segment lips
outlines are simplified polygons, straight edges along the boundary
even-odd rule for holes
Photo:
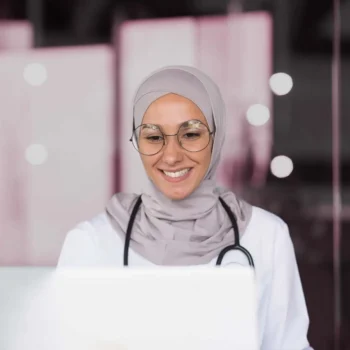
[[[191,173],[192,168],[186,168],[176,171],[171,171],[171,172],[163,170],[160,170],[161,175],[162,173],[163,178],[169,182],[175,183],[176,182],[180,182],[188,178]]]
[[[185,168],[187,169],[183,169],[178,171],[174,171],[170,172],[163,170],[164,174],[170,177],[175,178],[181,177],[188,173],[190,170],[190,168]]]

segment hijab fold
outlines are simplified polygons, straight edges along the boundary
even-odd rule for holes
[[[234,235],[231,222],[219,200],[219,196],[224,199],[236,216],[241,237],[251,218],[252,208],[249,204],[239,199],[230,191],[216,185],[214,175],[220,160],[220,154],[225,138],[225,107],[220,91],[214,82],[206,75],[196,68],[184,66],[169,66],[154,72],[143,81],[137,90],[133,105],[133,122],[136,127],[142,123],[143,116],[150,104],[162,96],[171,93],[175,93],[191,100],[199,107],[206,118],[211,131],[215,131],[211,162],[204,178],[200,185],[191,195],[181,200],[173,200],[168,198],[149,180],[148,187],[142,194],[142,203],[135,219],[131,237],[130,248],[148,260],[158,265],[195,265],[206,264],[219,255],[221,250],[234,243]],[[110,221],[117,234],[124,240],[128,224],[133,207],[136,203],[137,195],[121,193],[116,193],[107,204],[106,211]]]

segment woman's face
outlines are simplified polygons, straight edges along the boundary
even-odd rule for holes
[[[141,155],[142,162],[148,176],[160,191],[166,196],[171,199],[180,200],[188,196],[198,187],[205,175],[211,161],[212,137],[207,147],[198,152],[190,152],[181,147],[176,136],[165,136],[165,144],[160,152],[151,156]],[[168,94],[158,99],[151,104],[144,115],[142,123],[158,125],[164,134],[169,135],[173,135],[177,133],[181,125],[187,121],[196,119],[208,126],[206,119],[198,106],[191,101],[181,96],[174,94]]]

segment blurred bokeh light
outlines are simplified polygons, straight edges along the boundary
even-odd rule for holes
[[[32,86],[38,87],[44,84],[48,77],[47,71],[45,66],[39,63],[29,63],[24,69],[23,76],[26,82]]]
[[[48,157],[48,151],[44,145],[38,144],[32,144],[26,149],[25,156],[26,160],[32,165],[41,165],[45,163],[47,161]]]
[[[250,124],[254,126],[261,126],[265,124],[269,121],[270,117],[270,113],[269,108],[261,104],[256,104],[251,106],[250,106],[247,111],[247,119]]]
[[[273,175],[279,178],[285,178],[289,176],[292,172],[294,167],[292,160],[288,157],[283,155],[279,155],[272,159],[270,167],[271,171]]]
[[[271,76],[271,77],[269,81],[270,87],[273,92],[277,95],[280,96],[288,94],[292,89],[293,87],[293,81],[291,76],[286,73],[276,73]]]

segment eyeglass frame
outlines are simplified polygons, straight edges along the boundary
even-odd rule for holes
[[[207,145],[202,149],[198,151],[190,151],[183,147],[181,143],[178,138],[177,136],[177,138],[178,143],[182,149],[189,152],[194,153],[200,152],[207,148],[210,142],[210,139],[214,134],[215,136],[216,128],[214,124],[214,131],[210,131],[210,128],[201,121],[197,119],[191,119],[189,120],[184,122],[180,125],[177,133],[175,134],[166,134],[164,133],[159,125],[150,123],[149,125],[154,125],[158,127],[163,136],[172,136],[176,136],[179,134],[180,129],[184,124],[192,121],[196,121],[202,124],[208,129],[209,133],[209,141]],[[140,124],[136,129],[135,124],[135,120],[133,120],[133,130],[131,138],[129,140],[133,145],[133,146],[138,152],[139,153],[145,156],[153,156],[159,153],[164,148],[165,144],[165,137],[164,137],[163,142],[163,144],[159,151],[153,154],[146,154],[142,153],[137,149],[136,148],[133,142],[133,137],[135,132],[137,128],[141,127],[143,125],[148,125],[146,124]]]

